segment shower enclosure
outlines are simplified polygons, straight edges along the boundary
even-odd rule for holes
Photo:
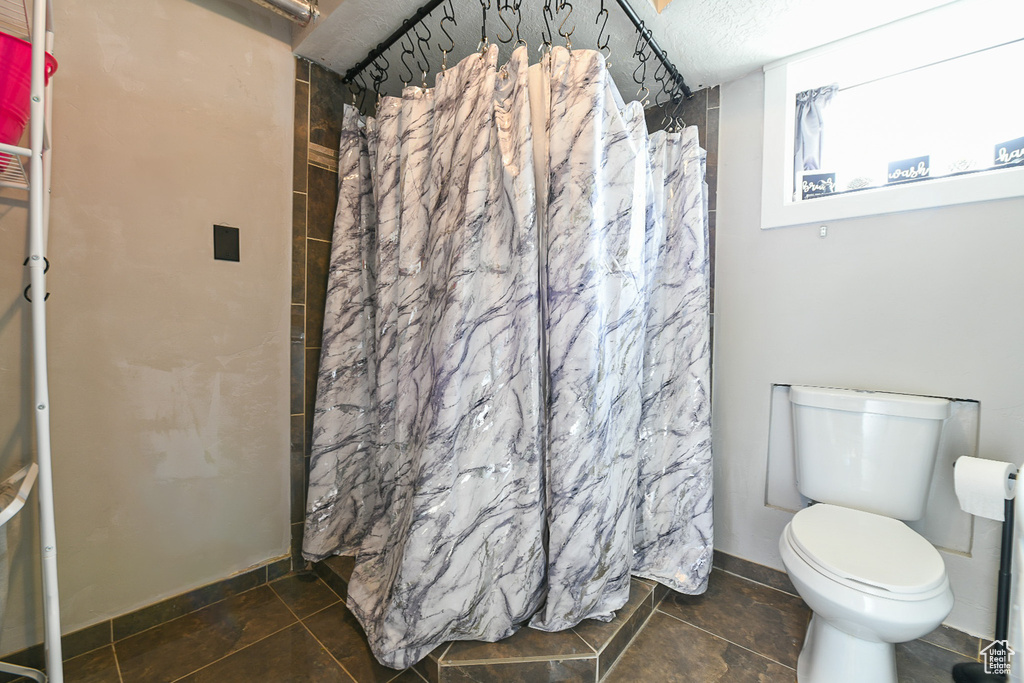
[[[495,45],[445,70],[432,89],[413,87],[381,101],[375,118],[346,107],[339,153],[339,186],[315,412],[304,553],[312,561],[337,553],[357,558],[347,600],[381,662],[401,669],[447,640],[500,640],[525,624],[544,630],[564,630],[586,619],[608,620],[628,600],[630,575],[650,578],[682,592],[699,593],[706,587],[712,549],[707,222],[703,159],[694,128],[648,135],[641,103],[623,103],[598,52],[555,47],[539,65],[529,66],[525,47],[500,66]]]

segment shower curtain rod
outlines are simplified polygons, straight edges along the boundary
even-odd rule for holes
[[[356,77],[413,29],[435,9],[448,0],[432,0],[422,6],[396,30],[369,52],[365,58],[353,67],[346,71],[341,81],[345,83],[352,83]],[[639,17],[627,0],[615,0],[634,26],[642,39],[665,68],[668,75],[683,94],[684,98],[689,99],[693,95],[682,76],[653,36],[652,32]]]

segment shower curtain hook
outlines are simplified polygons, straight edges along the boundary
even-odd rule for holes
[[[362,112],[365,106],[367,93],[368,89],[365,80],[363,72],[360,72],[356,77],[360,90],[360,100],[358,106],[359,111]]]
[[[371,63],[375,71],[372,77],[374,93],[377,95],[378,105],[381,98],[381,84],[387,79],[390,63],[382,53],[378,59],[384,62],[383,67],[376,59]]]
[[[433,37],[430,29],[424,24],[418,23],[413,25],[413,31],[416,37],[419,52],[423,59],[422,65],[418,56],[416,58],[417,67],[424,72],[429,72],[430,68],[429,58],[427,57],[424,46],[429,47],[429,40]],[[427,34],[425,38],[420,35],[419,28],[422,25]]]
[[[511,8],[517,19],[515,29],[515,33],[516,41],[513,47],[517,47],[521,45],[526,46],[527,42],[521,37],[520,28],[522,21],[522,15],[521,10],[522,0],[514,0],[511,4]]]
[[[498,18],[504,26],[509,32],[509,37],[502,39],[500,32],[500,26],[496,38],[500,43],[505,44],[511,42],[515,35],[512,27],[506,20],[502,11],[503,7],[510,7],[507,1],[504,3],[500,0],[497,5]]]
[[[491,7],[491,0],[480,0],[480,3],[482,12],[481,35],[481,40],[478,48],[481,53],[481,59],[484,55],[488,44],[488,39],[486,27],[487,19],[487,12]]]
[[[637,91],[636,95],[640,98],[640,103],[642,108],[646,108],[649,103],[649,96],[650,92],[646,85],[641,85],[641,88]],[[641,92],[643,94],[641,97]]]
[[[540,48],[542,53],[545,47],[547,47],[549,51],[552,45],[553,33],[548,19],[554,19],[554,17],[551,6],[550,0],[546,0],[542,11],[542,15],[547,32],[545,33],[542,29],[542,44]]]
[[[408,73],[407,79],[404,74],[400,74],[400,78],[406,88],[411,80],[412,82],[414,72],[406,60],[409,55],[415,57],[414,46],[412,40],[406,32],[402,39],[402,52],[400,56],[400,61]],[[408,45],[404,42],[408,39]]]
[[[450,22],[454,26],[458,26],[454,16],[454,10],[451,3],[451,0],[447,4],[442,6],[444,15],[439,22],[439,28],[447,39],[449,40],[450,44],[447,48],[442,47],[439,41],[437,45],[438,49],[445,53],[455,49],[455,42],[445,27],[445,22]]]
[[[600,23],[600,27],[596,45],[598,51],[608,50],[605,56],[605,61],[606,67],[610,67],[611,63],[610,59],[611,51],[609,44],[610,37],[604,35],[609,17],[609,13],[604,4],[604,0],[601,0],[601,7],[595,20],[595,24]],[[603,45],[601,39],[604,38]],[[601,20],[603,15],[603,23]]]
[[[438,49],[442,51],[442,60],[441,69],[442,73],[446,71],[447,65],[447,54],[455,48],[455,41],[448,32],[445,26],[445,22],[450,22],[454,26],[458,26],[454,15],[453,0],[448,0],[447,4],[443,5],[443,16],[439,23],[439,27],[442,32],[448,39],[451,44],[447,47],[442,47],[440,41],[437,45]]]
[[[566,46],[571,52],[571,42],[570,38],[573,34],[575,30],[575,23],[568,33],[564,33],[563,29],[566,23],[573,12],[573,6],[569,0],[563,0],[560,4],[560,11],[563,9],[568,8],[568,12],[563,19],[559,26],[558,32],[560,36],[564,38],[566,42]]]

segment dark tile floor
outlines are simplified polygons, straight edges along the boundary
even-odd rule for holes
[[[644,682],[700,683],[715,681],[771,683],[796,681],[795,668],[810,613],[803,601],[797,596],[715,569],[707,592],[699,597],[672,593],[661,603],[605,680],[609,683]],[[977,639],[961,637],[957,632],[941,627],[927,637],[932,643],[923,640],[897,645],[897,665],[900,683],[950,683],[952,666],[957,662],[975,661]]]
[[[794,595],[715,569],[705,595],[687,596],[668,592],[645,581],[634,580],[630,601],[610,624],[588,621],[569,631],[549,635],[526,628],[500,643],[459,642],[441,647],[414,669],[399,672],[379,665],[371,655],[360,628],[343,602],[350,563],[340,558],[318,567],[319,572],[290,575],[67,661],[64,674],[68,683],[273,682],[443,683],[457,681],[537,683],[544,681],[690,683],[717,681],[774,683],[795,681],[795,665],[810,612]],[[940,628],[927,639],[899,646],[900,683],[949,683],[952,664],[973,659],[972,642]]]

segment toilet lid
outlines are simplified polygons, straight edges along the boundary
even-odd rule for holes
[[[862,511],[825,504],[817,504],[797,512],[790,525],[791,536],[796,547],[806,559],[828,573],[897,593],[906,594],[919,593],[936,588],[944,581],[946,574],[942,558],[933,546],[901,521]]]

